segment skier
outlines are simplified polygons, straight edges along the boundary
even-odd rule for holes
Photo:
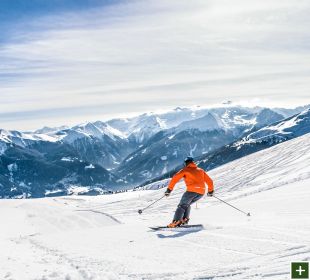
[[[180,226],[188,223],[189,221],[190,210],[191,206],[190,205],[202,198],[205,193],[205,182],[208,186],[208,191],[207,195],[212,196],[214,191],[213,182],[212,180],[203,169],[197,167],[192,157],[187,157],[184,161],[185,167],[175,174],[171,180],[165,193],[166,196],[169,196],[173,189],[176,183],[183,177],[188,190],[184,193],[176,210],[173,220],[167,227],[172,228]]]

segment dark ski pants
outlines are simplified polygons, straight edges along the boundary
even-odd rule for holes
[[[176,221],[180,220],[184,218],[190,219],[189,218],[191,206],[190,205],[197,201],[204,196],[202,195],[194,192],[190,192],[186,191],[183,195],[177,208],[173,220]]]

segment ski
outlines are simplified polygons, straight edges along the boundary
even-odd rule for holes
[[[178,227],[172,228],[168,228],[170,227],[164,226],[151,227],[149,228],[155,231],[160,230],[177,230],[182,229],[180,230],[185,229],[203,229],[203,225],[201,224],[195,224],[193,225],[183,225]]]

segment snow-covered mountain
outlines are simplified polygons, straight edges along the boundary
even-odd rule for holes
[[[144,114],[134,118],[130,119],[115,119],[107,122],[108,124],[122,132],[127,137],[136,141],[139,143],[142,143],[146,141],[151,137],[158,132],[167,128],[166,123],[158,116],[151,113],[149,114]]]
[[[6,148],[7,144],[14,144],[24,148],[37,149],[44,150],[44,146],[50,146],[50,143],[56,143],[66,145],[70,145],[75,151],[78,156],[83,160],[98,164],[105,168],[110,169],[119,164],[122,160],[125,157],[137,147],[136,143],[127,139],[121,132],[103,122],[98,121],[93,123],[87,123],[71,127],[71,128],[62,127],[58,129],[56,128],[45,128],[32,132],[24,132],[0,130],[0,148],[3,152]]]
[[[123,137],[121,133],[102,122],[94,122],[68,128],[61,127],[59,130],[44,128],[45,133],[40,133],[43,131],[27,132],[10,131],[0,130],[0,197],[18,197],[23,196],[40,197],[50,193],[59,194],[65,194],[70,193],[71,186],[83,186],[88,189],[88,192],[99,193],[110,190],[111,184],[115,188],[126,186],[126,182],[106,169],[115,166],[125,156],[132,151],[129,141]],[[87,192],[84,188],[83,192]]]
[[[267,148],[282,142],[310,133],[310,109],[306,109],[306,110],[296,115],[262,128],[231,144],[221,148],[213,153],[199,158],[199,166],[206,169],[211,169],[244,156]]]
[[[305,134],[310,132],[310,109],[306,109],[306,110],[299,114],[293,116],[281,121],[273,123],[272,125],[268,125],[248,135],[248,136],[241,140],[241,142],[256,142],[270,140],[280,142],[284,140],[291,139]]]
[[[125,157],[134,150],[137,146],[136,142],[128,139],[118,130],[103,122],[98,121],[93,123],[87,123],[75,126],[69,129],[57,131],[54,135],[62,142],[68,144],[74,148],[80,157],[84,160],[98,164],[108,169],[116,167],[123,159]]]
[[[257,130],[240,139],[214,150],[206,154],[202,154],[196,157],[196,161],[200,167],[206,170],[210,170],[222,165],[240,158],[258,151],[263,150],[272,146],[308,133],[310,133],[310,109],[306,109],[306,110],[296,115]],[[179,164],[168,172],[161,174],[150,180],[146,180],[142,185],[162,179],[168,178],[179,170],[183,166]]]
[[[271,109],[259,107],[255,107],[251,108],[239,106],[223,105],[222,107],[210,108],[199,107],[187,108],[179,108],[163,113],[150,113],[131,118],[121,119],[114,119],[106,122],[111,126],[120,131],[128,137],[131,137],[143,144],[153,136],[160,131],[179,127],[179,131],[189,129],[198,128],[203,131],[218,129],[228,130],[233,131],[236,135],[242,133],[246,127],[246,129],[250,129],[255,126],[260,127],[272,123],[285,117],[285,114],[294,115],[289,113],[288,109],[283,109],[284,114],[278,113],[279,109],[275,111]]]
[[[280,109],[272,109],[256,107],[250,108],[238,106],[224,105],[217,108],[180,108],[160,114],[150,113],[127,119],[116,119],[105,122],[89,122],[71,127],[45,128],[32,132],[24,132],[0,130],[0,196],[16,196],[24,193],[31,195],[39,196],[55,190],[66,191],[73,185],[77,186],[96,187],[107,189],[111,186],[126,187],[135,186],[147,180],[161,176],[177,167],[187,154],[196,157],[203,155],[211,158],[215,151],[248,135],[245,141],[252,142],[251,138],[264,133],[262,127],[275,123],[274,126],[278,126],[278,121],[283,120],[283,115],[279,114]],[[225,148],[222,156],[217,157],[212,164],[215,166],[257,150],[257,146],[264,148],[270,145],[256,144],[256,148],[247,149],[234,147],[229,150]],[[297,129],[302,135],[306,130]],[[96,168],[85,168],[90,165]],[[289,114],[286,109],[281,110]],[[300,135],[295,133],[292,137]],[[267,131],[273,128],[267,127]]]
[[[1,129],[0,130],[0,140],[2,143],[13,144],[17,145],[21,147],[26,147],[31,145],[39,141],[55,142],[59,139],[51,135],[42,133],[34,133],[15,131],[9,131]]]
[[[75,279],[125,279],[182,280],[195,279],[260,280],[264,279],[275,280],[290,279],[290,262],[309,261],[310,243],[309,239],[310,233],[309,205],[310,195],[310,134],[305,135],[229,163],[209,172],[215,183],[215,195],[252,215],[248,217],[214,198],[205,196],[192,207],[190,224],[202,223],[205,229],[191,230],[171,230],[152,232],[148,227],[169,224],[184,190],[184,181],[180,182],[169,197],[159,201],[139,215],[136,210],[143,208],[163,196],[164,190],[133,191],[114,195],[57,197],[52,198],[21,200],[0,200],[0,218],[2,225],[0,233],[0,279],[21,279],[25,280],[42,279],[52,280]]]
[[[120,176],[133,185],[141,183],[147,180],[161,175],[166,173],[183,162],[184,158],[188,155],[197,156],[203,154],[207,154],[220,147],[233,141],[235,138],[233,134],[222,130],[200,131],[199,129],[188,129],[177,132],[173,129],[172,130],[159,132],[137,150],[128,156],[119,166],[116,171]]]
[[[82,160],[71,146],[58,143],[43,142],[34,146],[26,148],[21,147],[11,143],[0,157],[0,198],[19,197],[41,197],[53,193],[56,195],[63,194],[69,194],[73,186],[84,186],[88,188],[88,192],[92,192],[96,194],[110,190],[112,185],[114,190],[127,184],[123,180],[107,170],[100,165]]]
[[[65,125],[58,127],[48,127],[46,126],[40,129],[34,131],[35,134],[45,134],[55,132],[62,130],[69,129],[69,126]]]
[[[119,175],[131,184],[139,184],[153,178],[157,178],[178,166],[186,156],[200,157],[198,156],[209,154],[218,149],[235,141],[244,135],[260,128],[267,124],[283,119],[283,116],[267,108],[262,109],[254,108],[252,109],[240,107],[222,107],[224,108],[200,109],[195,113],[195,119],[182,122],[178,125],[157,133],[130,155],[118,166],[116,170]],[[181,109],[179,109],[176,116],[178,116]],[[200,117],[201,113],[206,115]],[[190,115],[193,117],[193,110]],[[185,110],[186,115],[188,110]]]
[[[186,121],[183,122],[175,128],[176,133],[177,132],[183,131],[185,130],[196,129],[200,131],[209,131],[220,130],[225,127],[224,126],[220,119],[217,119],[213,114],[208,112],[207,114],[202,117],[198,118],[194,120]]]

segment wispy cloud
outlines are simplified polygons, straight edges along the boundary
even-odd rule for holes
[[[310,43],[309,18],[310,6],[309,1],[288,1],[273,0],[266,2],[259,1],[197,0],[192,1],[178,0],[149,0],[147,1],[125,1],[110,5],[65,10],[28,20],[24,24],[29,28],[16,31],[17,35],[9,40],[3,40],[0,49],[0,125],[27,129],[31,126],[67,123],[66,119],[81,121],[96,117],[105,119],[118,113],[149,110],[151,105],[160,107],[181,106],[203,103],[219,102],[226,99],[234,100],[259,98],[283,105],[295,105],[309,102]],[[56,120],[55,115],[49,113],[41,114],[38,121],[38,112],[51,112],[55,110],[68,111],[68,116],[60,114]],[[24,123],[19,120],[8,122],[8,116],[15,114],[20,118],[27,114]],[[113,110],[94,110],[99,106],[113,108]]]

